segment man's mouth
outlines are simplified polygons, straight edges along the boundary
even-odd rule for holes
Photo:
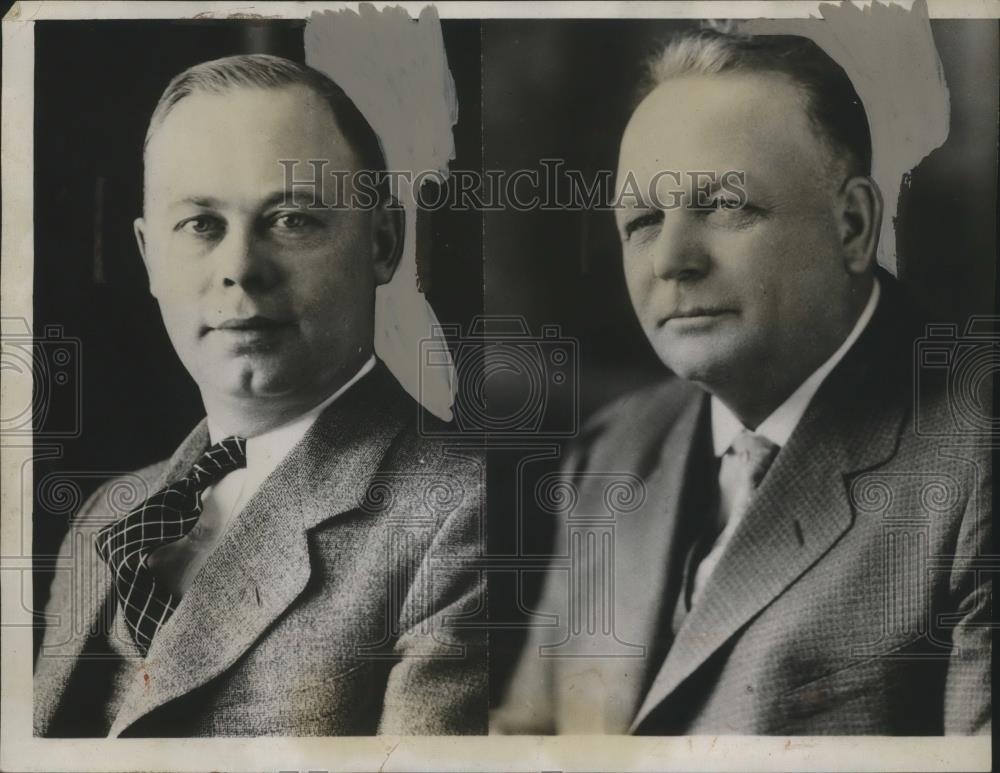
[[[225,321],[218,325],[216,329],[231,330],[253,330],[270,329],[284,326],[286,323],[267,317],[259,315],[245,318],[233,318]]]
[[[694,307],[684,310],[679,310],[668,315],[661,320],[660,327],[671,322],[676,322],[683,325],[686,322],[693,323],[701,321],[708,321],[720,317],[736,313],[736,309],[715,307]]]
[[[218,331],[236,334],[251,334],[256,333],[260,334],[279,331],[288,328],[294,324],[290,321],[277,319],[261,315],[256,315],[248,317],[234,317],[215,325],[206,325],[203,330],[203,334],[212,331]]]

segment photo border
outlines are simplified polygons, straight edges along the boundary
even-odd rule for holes
[[[694,736],[647,738],[615,736],[570,736],[398,737],[344,738],[48,739],[32,737],[32,621],[21,600],[32,598],[30,528],[24,536],[21,485],[32,485],[30,463],[34,450],[30,438],[7,437],[0,445],[0,618],[3,628],[0,656],[2,730],[0,734],[0,767],[4,770],[271,770],[380,771],[759,770],[989,770],[991,759],[991,738],[776,737]],[[358,7],[357,3],[136,2],[70,3],[18,2],[3,19],[2,120],[2,266],[0,292],[5,325],[32,319],[33,235],[34,22],[53,19],[303,18],[315,11]],[[755,18],[800,18],[817,13],[821,2],[794,0],[790,2],[632,2],[600,3],[510,2],[500,3],[434,2],[442,19],[481,18]],[[1000,3],[983,0],[928,0],[930,18],[1000,19]],[[2,374],[0,398],[4,403],[31,404],[30,382]],[[401,5],[414,17],[427,2],[378,3],[376,7]]]

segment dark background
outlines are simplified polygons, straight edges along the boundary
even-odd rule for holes
[[[630,114],[643,63],[672,33],[695,26],[697,21],[609,20],[489,20],[482,25],[485,168],[537,169],[540,159],[557,157],[589,178],[600,169],[615,169],[619,141]],[[919,164],[900,203],[897,231],[899,274],[912,297],[929,311],[931,319],[963,321],[970,315],[994,312],[997,205],[998,22],[991,20],[934,20],[931,25],[951,94],[951,126],[948,141]],[[485,306],[488,314],[519,315],[533,333],[554,323],[575,345],[581,371],[575,405],[582,422],[598,407],[629,390],[669,375],[649,346],[633,314],[623,277],[619,242],[610,211],[521,212],[505,211],[484,214]],[[552,524],[533,507],[534,482],[559,464],[556,456],[528,461],[531,454],[545,454],[541,440],[490,453],[490,540],[492,553],[522,556],[548,551]],[[522,596],[511,573],[495,571],[490,580],[490,614],[497,627],[492,634],[492,683],[496,700],[524,630],[503,622],[521,620],[537,594],[540,572],[523,576]],[[564,390],[550,389],[555,401],[571,399]]]
[[[205,21],[48,21],[35,24],[35,240],[33,332],[40,340],[53,325],[36,366],[34,497],[35,610],[43,608],[52,574],[44,558],[56,552],[70,517],[104,479],[167,458],[204,414],[198,392],[169,343],[133,237],[132,220],[141,214],[141,151],[148,120],[160,95],[172,76],[195,63],[238,53],[269,53],[304,62],[303,21]],[[428,262],[428,297],[441,322],[467,326],[474,315],[482,313],[481,214],[443,210],[421,214],[418,260]],[[454,167],[480,168],[480,45],[479,21],[444,21],[443,34],[460,106]],[[50,362],[60,337],[70,339],[74,362],[67,383],[55,383]],[[76,437],[59,437],[58,432],[76,427]]]

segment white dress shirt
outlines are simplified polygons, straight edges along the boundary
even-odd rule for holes
[[[247,439],[246,448],[247,466],[228,474],[214,486],[207,487],[202,494],[202,512],[192,530],[180,540],[161,547],[149,555],[149,565],[159,581],[164,582],[174,594],[183,595],[235,517],[246,505],[264,482],[303,437],[321,413],[375,367],[376,360],[373,354],[352,378],[322,402],[295,419],[265,433]],[[209,416],[208,426],[211,443],[217,443],[225,437]]]
[[[880,297],[879,282],[875,281],[867,303],[850,333],[834,353],[818,368],[775,410],[752,432],[764,437],[780,449],[785,445],[822,383],[857,341],[872,319]],[[711,419],[714,453],[719,458],[724,456],[739,433],[747,430],[742,423],[722,401],[713,396],[711,400]],[[693,583],[692,604],[696,602],[699,594],[721,557],[738,524],[739,518],[730,518],[728,512],[719,512],[726,525],[710,551],[698,566]],[[730,478],[719,474],[720,507],[739,498],[739,492],[727,490],[733,484]]]

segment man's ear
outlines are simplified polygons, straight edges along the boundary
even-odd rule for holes
[[[402,208],[390,201],[382,204],[372,212],[372,251],[376,286],[388,283],[395,272],[401,257],[404,238],[404,214]]]
[[[137,246],[147,271],[151,294],[156,298],[156,292],[154,286],[153,274],[147,254],[147,247],[145,231],[146,225],[143,218],[139,217],[134,220],[133,225],[134,234],[136,239]]]
[[[883,205],[881,194],[875,182],[869,176],[856,176],[848,179],[844,184],[839,197],[838,215],[839,229],[844,256],[845,267],[849,273],[858,275],[868,272],[876,259],[876,252],[882,219]]]

